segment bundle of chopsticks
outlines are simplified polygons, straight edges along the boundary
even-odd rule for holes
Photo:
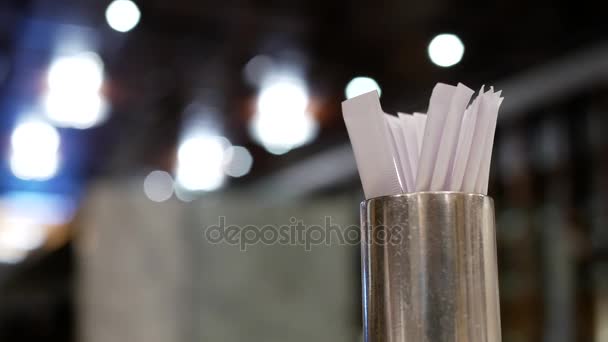
[[[486,92],[483,86],[473,100],[474,91],[462,84],[455,86],[438,83],[433,90],[428,109],[427,114],[416,113],[412,114],[400,113],[396,116],[384,113],[380,105],[378,93],[373,91],[345,101],[342,104],[344,118],[364,190],[366,199],[382,196],[424,191],[452,191],[487,194],[492,150],[499,108],[503,99],[500,91],[496,92],[491,88]]]

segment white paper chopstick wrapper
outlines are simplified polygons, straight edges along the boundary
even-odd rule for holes
[[[490,123],[486,135],[484,143],[484,149],[480,169],[480,174],[477,178],[475,192],[487,194],[488,189],[489,177],[491,162],[491,158],[498,116],[498,111],[503,99],[500,95],[501,91],[495,93],[492,99],[492,103],[490,115]]]
[[[437,155],[445,118],[450,108],[452,96],[456,89],[456,87],[440,83],[438,83],[433,90],[431,97],[427,114],[427,120],[423,140],[422,148],[420,156],[416,182],[416,191],[426,191],[430,190]]]
[[[418,155],[420,155],[421,151],[425,128],[426,125],[427,115],[422,113],[415,113],[413,114],[416,124],[416,135],[418,142]]]
[[[398,173],[403,182],[403,188],[407,192],[414,187],[414,173],[407,147],[406,137],[404,136],[399,118],[385,113],[385,119],[389,127],[391,133],[392,141],[397,152],[398,166]]]
[[[456,147],[458,142],[463,115],[472,95],[474,91],[459,83],[456,88],[452,96],[450,103],[450,108],[448,112],[444,114],[441,130],[438,151],[436,156],[435,165],[433,169],[433,174],[429,190],[434,191],[447,190],[448,179],[451,175]]]
[[[484,145],[491,125],[493,113],[492,113],[494,98],[493,89],[480,95],[479,106],[478,119],[475,126],[475,130],[473,134],[473,142],[470,149],[462,186],[461,191],[473,193],[476,191],[477,179],[480,174],[481,164],[484,151]]]
[[[404,142],[404,148],[408,162],[407,165],[408,169],[407,171],[411,176],[407,191],[411,192],[415,191],[415,182],[418,164],[419,150],[418,143],[416,122],[415,121],[414,116],[403,113],[398,113],[399,127],[399,131],[403,138]]]
[[[438,83],[433,90],[427,115],[419,113],[409,114],[399,113],[398,117],[385,114],[381,108],[378,95],[375,91],[348,100],[343,102],[343,114],[355,156],[366,198],[418,191],[454,191],[487,194],[492,149],[499,107],[503,99],[499,92],[495,93],[492,87],[487,93],[482,88],[477,96],[468,107],[473,91],[462,84],[455,86]]]
[[[453,191],[461,191],[466,167],[468,161],[476,125],[477,121],[480,97],[478,96],[465,112],[462,121],[460,133],[460,136],[456,150],[449,189]],[[484,94],[483,86],[478,95]]]
[[[373,91],[342,102],[343,115],[355,157],[365,196],[367,198],[399,194],[407,191],[402,187],[402,182],[397,171],[397,162],[391,141],[389,128],[385,120],[385,114],[381,108],[377,91]]]

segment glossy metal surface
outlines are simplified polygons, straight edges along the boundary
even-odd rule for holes
[[[364,328],[365,342],[415,342],[497,342],[501,341],[493,200],[484,195],[450,192],[422,192],[410,194],[381,197],[369,200],[361,204]]]

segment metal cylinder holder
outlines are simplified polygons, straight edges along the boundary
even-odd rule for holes
[[[501,342],[497,271],[494,209],[492,198],[483,195],[452,192],[421,192],[408,194],[374,198],[361,203],[362,239],[362,269],[364,316],[364,337],[366,342]]]

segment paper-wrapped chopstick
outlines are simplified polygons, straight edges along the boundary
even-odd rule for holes
[[[389,129],[386,123],[385,113],[381,110],[378,94],[374,91],[350,99],[342,104],[345,122],[350,138],[363,187],[366,198],[398,194],[406,192],[402,185],[398,170],[401,166],[397,164]]]
[[[474,91],[461,84],[454,86],[438,83],[433,90],[427,114],[416,113],[412,115],[400,113],[397,117],[386,114],[381,108],[378,95],[375,91],[347,100],[343,102],[343,114],[355,156],[366,198],[420,191],[454,191],[487,194],[488,183],[492,149],[499,107],[503,99],[500,92],[494,92],[493,88],[485,93],[482,87],[477,97],[470,101]]]

